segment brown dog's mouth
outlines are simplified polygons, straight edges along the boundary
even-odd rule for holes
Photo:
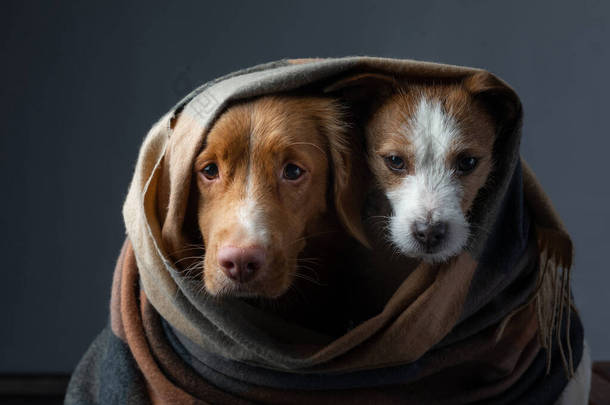
[[[290,282],[285,286],[274,287],[261,285],[261,282],[236,283],[231,281],[226,281],[220,288],[210,289],[206,284],[206,289],[210,294],[221,297],[225,297],[256,298],[258,297],[274,299],[279,297],[286,293],[290,286]]]
[[[204,263],[203,279],[206,291],[213,296],[226,297],[232,297],[253,298],[257,297],[274,299],[279,297],[288,291],[295,278],[296,268],[296,259],[290,264],[280,260],[285,263],[271,263],[261,268],[255,269],[255,274],[249,277],[242,278],[232,275],[230,271],[220,266],[206,266]]]

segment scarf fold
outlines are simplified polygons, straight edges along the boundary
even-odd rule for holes
[[[553,403],[568,381],[561,363],[555,362],[547,375],[546,370],[546,355],[540,348],[533,305],[514,316],[499,342],[495,342],[496,328],[493,324],[471,337],[432,351],[411,364],[344,373],[310,373],[304,374],[266,369],[226,359],[206,352],[177,331],[159,315],[140,288],[138,270],[131,244],[126,240],[115,270],[112,293],[110,326],[102,332],[76,369],[68,391],[66,403],[120,404],[124,403],[199,404],[293,403],[298,404],[347,402],[364,404],[374,402],[404,404],[455,404],[484,402],[490,404],[530,403],[535,404]],[[574,314],[571,332],[573,341],[582,340],[582,326]],[[573,354],[579,358],[582,354],[582,345]],[[556,356],[559,350],[555,345],[552,350]]]
[[[200,290],[200,281],[187,278],[177,264],[179,248],[189,243],[188,216],[192,163],[204,143],[206,133],[225,108],[236,100],[268,94],[304,90],[321,92],[337,81],[356,74],[371,72],[390,74],[402,80],[461,81],[480,70],[413,61],[363,57],[333,59],[279,61],[236,72],[201,86],[182,100],[152,128],[143,143],[123,212],[128,236],[115,271],[110,324],[82,360],[73,377],[66,403],[77,403],[86,396],[93,403],[101,403],[102,393],[113,389],[125,398],[150,397],[154,403],[324,403],[341,400],[359,403],[509,403],[554,403],[580,360],[583,339],[581,322],[573,311],[569,285],[572,250],[571,239],[530,169],[519,157],[521,105],[514,91],[498,79],[502,89],[495,97],[515,115],[501,117],[494,154],[494,181],[477,200],[473,214],[474,234],[467,249],[453,260],[441,265],[419,264],[396,289],[380,311],[339,336],[328,336],[288,321],[241,299],[213,299]],[[101,378],[99,373],[116,366],[125,369],[131,382],[120,388],[121,379]],[[366,271],[401,272],[401,268],[372,269]],[[104,357],[109,352],[122,353],[114,358]],[[364,248],[359,254],[368,257]]]

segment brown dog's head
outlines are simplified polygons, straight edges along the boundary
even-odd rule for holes
[[[286,292],[293,280],[297,265],[297,257],[304,247],[308,236],[324,228],[324,214],[330,209],[336,209],[336,214],[351,234],[363,241],[358,203],[350,198],[350,153],[340,107],[333,99],[309,97],[267,96],[232,106],[219,117],[207,136],[203,149],[197,157],[194,166],[198,195],[198,223],[205,247],[203,262],[203,278],[206,290],[213,295],[256,296],[275,298]]]

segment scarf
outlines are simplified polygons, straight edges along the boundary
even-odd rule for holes
[[[190,243],[188,211],[193,163],[217,117],[234,101],[281,92],[321,91],[348,77],[365,73],[379,73],[413,81],[458,82],[476,73],[477,69],[413,61],[365,57],[351,57],[334,59],[286,60],[244,69],[202,85],[187,96],[154,125],[144,140],[123,210],[128,235],[114,272],[110,322],[86,353],[73,374],[65,403],[170,403],[328,403],[340,401],[355,403],[505,404],[510,403],[552,404],[556,401],[580,361],[583,349],[583,329],[573,305],[569,286],[573,243],[530,168],[520,157],[521,101],[505,82],[493,98],[499,124],[494,149],[494,182],[478,197],[471,215],[473,235],[463,253],[444,264],[419,263],[398,285],[380,309],[339,335],[328,335],[291,322],[244,299],[210,297],[177,266],[173,252]],[[357,254],[366,268],[372,254],[363,247]],[[178,113],[189,131],[177,131],[172,127]],[[376,274],[401,273],[401,268],[372,269]]]

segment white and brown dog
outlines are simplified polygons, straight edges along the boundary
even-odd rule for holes
[[[478,194],[488,183],[494,167],[493,154],[497,123],[489,108],[478,96],[493,87],[496,79],[482,71],[458,83],[411,83],[403,85],[388,77],[376,74],[365,74],[339,82],[330,90],[354,87],[367,88],[372,86],[378,98],[367,102],[373,106],[366,114],[365,132],[368,163],[376,182],[391,206],[391,213],[387,219],[387,236],[393,245],[405,256],[433,263],[445,262],[464,251],[471,233],[470,211]],[[564,390],[557,404],[586,404],[591,376],[591,358],[585,341],[583,358],[574,376]]]
[[[469,237],[468,212],[477,194],[487,181],[493,165],[494,122],[481,103],[474,98],[472,87],[476,86],[476,77],[462,84],[433,85],[417,85],[399,88],[397,92],[387,98],[375,112],[367,126],[366,133],[369,165],[392,207],[392,214],[389,220],[390,239],[403,254],[433,262],[442,262],[461,252]]]
[[[458,83],[400,83],[388,76],[376,74],[357,75],[337,83],[329,90],[361,89],[366,96],[373,92],[374,97],[367,96],[367,110],[363,113],[368,163],[378,187],[387,198],[391,206],[391,214],[387,220],[388,237],[394,246],[406,256],[433,262],[443,262],[460,253],[465,246],[470,234],[468,215],[476,196],[485,185],[493,168],[493,152],[496,123],[489,111],[489,107],[476,97],[494,83],[490,74],[480,73]]]

